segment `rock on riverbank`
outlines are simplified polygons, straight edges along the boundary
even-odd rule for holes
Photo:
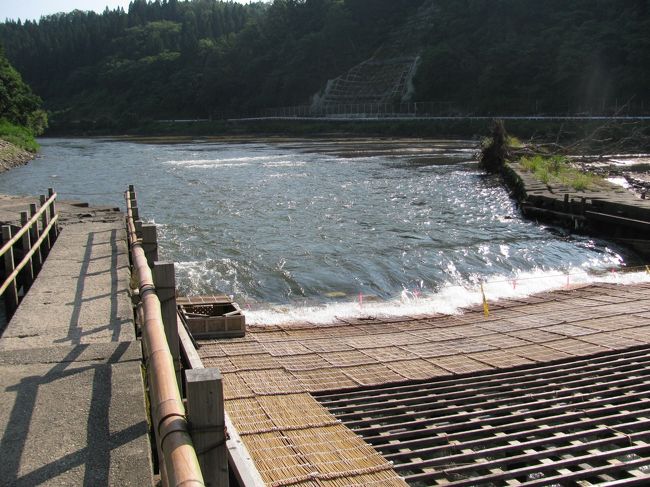
[[[0,172],[3,172],[12,168],[26,164],[35,157],[35,155],[16,146],[4,140],[0,139]]]

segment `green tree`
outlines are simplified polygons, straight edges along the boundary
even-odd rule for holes
[[[40,135],[47,126],[47,117],[44,111],[40,109],[41,103],[40,98],[33,93],[28,85],[24,83],[20,75],[9,62],[4,54],[4,50],[0,47],[0,119],[3,119],[13,124],[28,128],[35,135]]]

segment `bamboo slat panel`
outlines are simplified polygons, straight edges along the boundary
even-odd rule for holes
[[[256,430],[262,430],[273,431],[275,424],[271,419],[264,408],[260,403],[258,397],[250,397],[252,398],[227,400],[226,408],[232,421],[240,435],[246,432]]]
[[[405,377],[394,371],[382,364],[370,364],[372,365],[367,365],[352,367],[344,369],[344,373],[360,385],[384,384],[388,383],[404,381]]]
[[[435,365],[448,371],[453,374],[463,374],[476,372],[490,369],[493,368],[484,363],[472,359],[463,355],[458,356],[438,357],[428,359],[428,361]]]
[[[272,432],[243,437],[244,442],[260,474],[265,482],[270,485],[291,485],[286,483],[279,483],[289,479],[302,478],[309,480],[311,475],[314,471],[313,465],[299,453],[295,449],[282,432]]]
[[[573,355],[538,344],[531,344],[533,345],[528,345],[509,349],[508,352],[523,358],[537,362],[546,362],[568,358]]]
[[[415,354],[421,358],[428,358],[454,355],[458,353],[455,349],[438,342],[428,342],[426,343],[404,347],[406,350]]]
[[[379,334],[366,336],[345,338],[345,343],[355,349],[360,349],[373,348],[385,346],[396,346],[413,344],[422,342],[422,338],[406,333],[397,333],[393,334]]]
[[[440,367],[435,365],[428,361],[423,359],[413,359],[415,360],[410,360],[391,362],[386,364],[387,367],[409,380],[419,380],[448,375],[448,371]]]
[[[320,355],[315,353],[305,355],[290,355],[278,358],[278,362],[282,365],[282,367],[291,372],[299,370],[316,370],[331,367],[331,364]]]
[[[398,347],[383,347],[379,348],[375,348],[365,349],[360,352],[372,358],[381,363],[383,363],[413,359],[419,358],[413,353],[404,348]]]
[[[524,339],[512,336],[505,334],[491,334],[473,338],[478,342],[487,345],[491,346],[493,348],[502,348],[500,349],[524,346],[531,342]]]
[[[335,418],[323,407],[315,401],[313,397],[309,394],[304,393],[302,394],[292,394],[281,396],[266,396],[258,398],[258,402],[271,419],[274,426],[283,430],[309,429],[323,425],[329,425],[337,422]]]
[[[343,339],[332,338],[330,339],[324,339],[306,340],[303,342],[304,346],[313,352],[319,353],[320,352],[331,352],[348,351],[354,348],[345,343]]]
[[[600,318],[595,317],[584,321],[584,315],[581,320],[575,322],[575,325],[599,331],[622,330],[620,329],[629,328],[637,326],[639,321],[637,317],[631,316],[620,317],[620,316]]]
[[[297,393],[306,392],[305,388],[294,380],[293,376],[283,369],[264,369],[262,370],[251,370],[238,373],[238,376],[245,381],[245,382],[256,395]]]
[[[333,366],[338,367],[345,367],[369,364],[377,363],[378,361],[358,350],[351,351],[326,353],[320,355]]]
[[[545,346],[561,351],[565,352],[574,356],[584,356],[604,352],[611,349],[608,347],[591,344],[584,341],[571,338],[566,338],[566,339],[545,343]]]
[[[462,338],[460,339],[444,341],[444,345],[454,350],[458,353],[467,353],[493,350],[497,347],[481,342],[480,340],[468,338]]]
[[[576,337],[590,334],[595,333],[595,330],[588,328],[572,324],[560,324],[547,327],[541,328],[541,330],[546,331],[560,335],[568,337]]]
[[[292,374],[298,381],[298,383],[308,391],[313,392],[325,390],[353,388],[359,385],[338,368],[332,367],[328,369],[301,371],[293,371]]]
[[[199,353],[206,366],[218,366],[223,372],[226,407],[268,486],[328,486],[405,485],[388,463],[379,456],[372,459],[368,446],[315,401],[311,393],[348,390],[353,395],[361,387],[379,386],[400,391],[408,381],[444,380],[445,376],[508,369],[521,365],[544,364],[551,361],[640,346],[650,340],[650,286],[630,286],[637,301],[629,301],[625,292],[608,295],[612,290],[622,290],[608,285],[564,290],[542,296],[505,301],[497,306],[490,304],[490,317],[486,319],[481,306],[462,315],[375,319],[353,319],[323,327],[311,324],[249,328],[246,339],[202,341]],[[411,385],[417,390],[420,382]]]
[[[280,368],[281,366],[280,362],[274,357],[266,353],[259,354],[239,355],[229,357],[231,362],[239,371],[256,370],[275,368]]]
[[[527,329],[509,332],[506,334],[510,336],[534,343],[542,343],[562,339],[562,336],[550,332],[537,329]]]
[[[581,340],[594,345],[604,346],[613,349],[623,349],[643,345],[644,343],[633,338],[618,335],[616,332],[603,332],[581,337]]]
[[[374,469],[380,470],[391,470],[392,468],[385,459],[380,456],[371,446],[359,441],[358,436],[343,425],[338,425],[295,431],[289,431],[285,433],[289,441],[311,464],[315,466],[320,474],[348,474],[352,472],[361,472]],[[331,447],[336,444],[336,448]]]
[[[229,373],[238,371],[238,369],[232,362],[229,357],[223,356],[219,357],[205,357],[201,359],[205,367],[214,367],[218,368],[223,373]]]
[[[533,363],[533,361],[527,359],[513,354],[509,351],[490,351],[474,353],[467,355],[471,358],[478,361],[486,363],[491,366],[498,368],[506,368]]]
[[[238,373],[224,373],[222,371],[224,400],[236,399],[254,397],[255,395],[250,387],[246,383],[243,377],[239,376]]]

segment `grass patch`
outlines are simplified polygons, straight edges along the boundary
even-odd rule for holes
[[[15,125],[3,119],[0,119],[0,138],[17,146],[29,152],[36,153],[40,147],[31,131],[27,128]]]
[[[545,157],[537,155],[533,157],[522,157],[519,162],[523,169],[533,173],[537,178],[545,184],[561,184],[572,188],[578,191],[582,191],[590,189],[603,184],[604,180],[598,176],[590,173],[581,171],[571,166],[567,158],[563,156],[557,156]]]

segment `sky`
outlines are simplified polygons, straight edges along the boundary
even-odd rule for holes
[[[0,0],[0,22],[7,19],[18,20],[38,20],[42,16],[60,12],[69,12],[76,9],[83,10],[93,10],[101,13],[107,5],[111,10],[121,6],[127,11],[130,0]],[[235,0],[241,3],[249,3],[249,0]]]

